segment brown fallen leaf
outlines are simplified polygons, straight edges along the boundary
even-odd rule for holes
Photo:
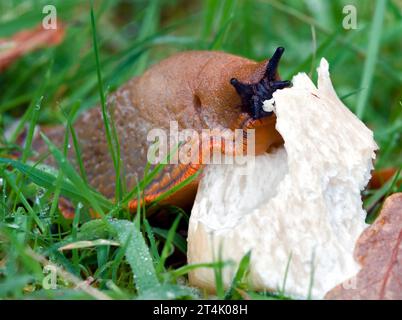
[[[4,71],[4,70],[16,60],[22,56],[28,53],[43,47],[47,47],[59,44],[63,40],[65,33],[65,28],[62,23],[58,23],[56,29],[45,29],[40,25],[32,29],[22,31],[17,33],[11,37],[6,39],[0,39],[0,72]]]
[[[355,258],[363,267],[355,277],[337,286],[328,292],[324,298],[329,299],[377,300],[384,299],[397,300],[402,299],[402,193],[397,193],[388,197],[385,201],[380,214],[374,223],[363,232],[356,243],[355,252]]]
[[[370,189],[378,189],[380,188],[386,183],[393,178],[393,176],[399,171],[395,168],[385,168],[383,169],[375,170],[372,172],[372,176],[368,185],[369,190]],[[400,178],[396,183],[397,186],[401,185],[402,181]]]
[[[65,219],[73,219],[75,215],[75,209],[73,205],[69,200],[64,197],[60,197],[58,202],[58,206],[59,210]]]

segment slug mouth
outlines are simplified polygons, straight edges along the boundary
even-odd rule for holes
[[[253,119],[259,119],[263,117],[271,115],[272,112],[263,111],[263,102],[272,98],[273,94],[276,90],[286,88],[291,86],[291,81],[282,81],[277,79],[277,71],[280,59],[283,54],[285,49],[282,47],[278,47],[273,55],[268,61],[265,72],[262,78],[259,82],[249,84],[240,82],[237,78],[233,78],[229,81],[241,98],[243,106],[245,107]]]

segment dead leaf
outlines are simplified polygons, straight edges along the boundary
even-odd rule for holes
[[[325,299],[347,299],[370,300],[389,299],[391,300],[402,299],[402,193],[396,193],[386,199],[380,214],[374,223],[363,232],[357,241],[354,254],[356,259],[363,267],[355,277],[337,286],[327,293]]]
[[[63,40],[65,33],[65,26],[59,22],[56,29],[45,29],[40,25],[33,29],[25,30],[18,33],[7,39],[0,39],[0,72],[4,70],[16,60],[22,56],[28,53],[43,47],[47,47],[59,44]]]
[[[120,243],[115,241],[104,239],[96,239],[98,240],[91,241],[87,240],[74,242],[61,247],[57,250],[62,251],[76,249],[90,248],[98,246],[120,246]]]
[[[58,206],[58,208],[61,213],[65,219],[73,219],[75,215],[75,209],[73,205],[69,200],[64,197],[60,196],[62,197],[59,197]]]
[[[372,176],[369,183],[368,188],[371,189],[378,189],[380,188],[386,183],[393,178],[393,176],[399,171],[395,168],[385,168],[383,169],[375,170],[372,172]],[[402,181],[402,180],[397,181],[397,186],[401,185]]]

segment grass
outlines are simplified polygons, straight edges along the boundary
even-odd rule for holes
[[[162,166],[147,170],[146,175],[133,190],[126,190],[119,155],[119,142],[112,119],[108,112],[107,95],[129,79],[141,73],[150,65],[178,51],[193,49],[208,49],[221,50],[259,60],[269,57],[277,46],[284,46],[286,50],[280,70],[282,77],[287,78],[300,71],[312,72],[321,57],[325,56],[330,63],[332,79],[340,97],[373,130],[381,151],[377,155],[376,168],[401,167],[402,106],[401,102],[402,62],[400,58],[402,24],[401,3],[393,0],[364,3],[360,1],[325,1],[227,0],[185,1],[181,0],[123,1],[100,0],[91,2],[75,0],[54,1],[60,18],[67,24],[68,31],[64,42],[58,47],[46,48],[23,57],[0,75],[0,267],[0,298],[95,299],[138,299],[159,298],[180,299],[209,297],[187,285],[187,273],[196,268],[205,267],[215,269],[219,299],[286,299],[286,277],[289,265],[285,266],[283,286],[277,293],[255,293],[249,287],[246,280],[252,252],[244,256],[228,290],[221,287],[221,271],[228,262],[224,261],[190,266],[185,263],[186,242],[182,232],[188,226],[188,212],[173,206],[165,208],[169,221],[164,225],[147,216],[145,208],[139,208],[137,215],[130,215],[125,208],[129,200],[139,196]],[[99,102],[107,131],[107,141],[116,171],[117,202],[113,203],[88,185],[81,155],[80,145],[72,125],[78,115]],[[48,1],[29,0],[21,1],[0,2],[0,37],[5,37],[38,24],[42,18],[42,8]],[[58,165],[57,171],[29,161],[34,127],[38,124],[64,123],[68,133],[61,149],[48,142],[50,153],[41,158],[53,157]],[[367,221],[373,221],[386,194],[402,190],[397,183],[399,171],[394,179],[378,190],[365,191],[365,205],[371,214]],[[342,7],[347,4],[356,5],[358,30],[342,29]],[[46,290],[41,287],[46,278],[42,268],[51,262],[58,274],[58,290]],[[60,197],[71,199],[76,208],[74,221],[64,219],[57,208]],[[16,142],[18,135],[26,125],[28,129],[26,144],[21,148]],[[77,158],[78,170],[65,158],[70,145]],[[89,207],[102,215],[102,219],[91,220]],[[83,286],[83,280],[94,279],[91,286]],[[10,154],[21,153],[21,158],[11,160]]]
[[[387,0],[378,0],[376,6],[372,24],[370,32],[370,39],[367,46],[367,56],[365,62],[360,86],[363,90],[359,93],[359,97],[356,109],[356,113],[359,118],[363,118],[364,116],[368,100],[371,89],[379,48],[382,31],[382,28]]]

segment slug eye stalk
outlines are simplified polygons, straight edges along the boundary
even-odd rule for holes
[[[284,51],[284,47],[278,47],[273,55],[269,60],[263,77],[259,82],[250,84],[243,83],[235,78],[231,78],[230,82],[234,87],[241,98],[243,105],[254,119],[258,119],[272,114],[272,112],[267,112],[262,109],[263,102],[272,98],[272,94],[277,90],[292,86],[290,81],[283,81],[277,80],[277,70],[280,59]]]

